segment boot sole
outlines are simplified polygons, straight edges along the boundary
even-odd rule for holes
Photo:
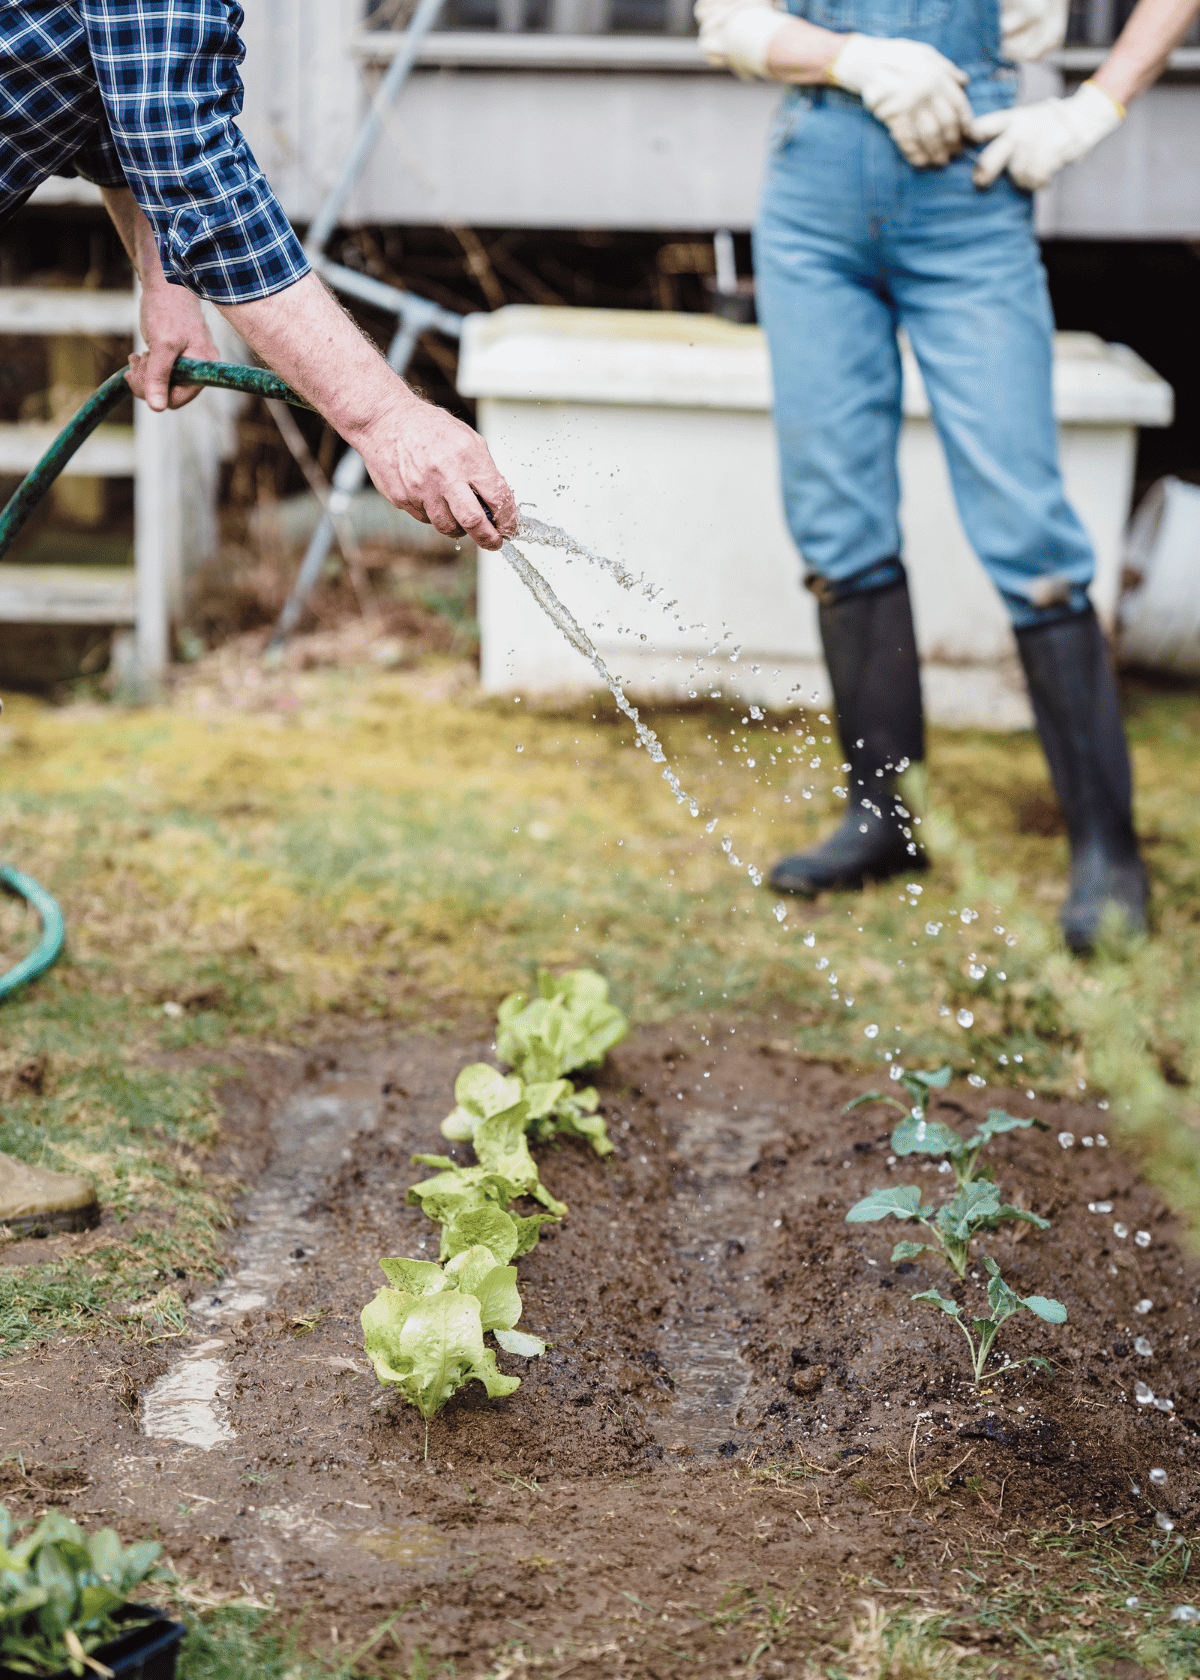
[[[5,1218],[0,1217],[0,1226],[13,1237],[42,1237],[60,1233],[81,1232],[95,1227],[100,1222],[100,1209],[98,1201],[87,1206],[59,1211]]]
[[[915,858],[906,857],[904,861],[893,868],[863,871],[821,883],[806,882],[797,878],[779,879],[773,874],[768,877],[768,884],[774,891],[811,900],[825,892],[862,890],[868,881],[879,882],[893,879],[904,874],[926,872],[930,866],[929,861],[922,853]]]

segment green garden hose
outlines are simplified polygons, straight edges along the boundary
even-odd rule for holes
[[[128,392],[125,369],[107,379],[70,420],[11,497],[0,516],[0,559],[4,554],[70,458]],[[283,401],[296,406],[311,407],[283,381],[267,370],[231,364],[178,358],[171,372],[171,383],[212,386]]]
[[[0,999],[41,974],[52,965],[62,951],[65,934],[63,919],[57,901],[35,881],[20,871],[8,865],[0,865],[0,885],[23,898],[39,913],[42,923],[42,934],[39,943],[23,960],[0,977]]]
[[[128,392],[124,369],[106,380],[76,413],[18,487],[0,514],[0,559],[5,554],[36,507],[75,452]],[[21,896],[37,910],[42,920],[42,937],[33,951],[0,978],[0,999],[47,970],[60,954],[64,943],[64,922],[56,900],[34,880],[11,866],[0,865],[0,885]],[[265,369],[180,358],[171,371],[171,383],[213,386],[284,401],[296,406],[309,407],[286,383]]]

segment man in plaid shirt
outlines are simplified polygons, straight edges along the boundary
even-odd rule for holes
[[[141,327],[148,350],[131,358],[130,387],[156,411],[186,403],[196,391],[168,386],[169,370],[178,356],[216,357],[197,299],[213,302],[262,361],[288,380],[364,458],[374,483],[389,500],[451,536],[464,532],[490,550],[516,527],[513,495],[475,431],[413,394],[311,271],[293,231],[235,123],[241,109],[242,9],[231,0],[0,0],[0,224],[50,175],[76,173],[96,182],[142,282]]]

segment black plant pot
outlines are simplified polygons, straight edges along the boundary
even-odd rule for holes
[[[155,1608],[130,1604],[113,1614],[117,1622],[150,1617],[136,1627],[88,1653],[92,1660],[102,1664],[111,1670],[116,1680],[174,1680],[179,1646],[186,1633],[186,1627],[172,1621]],[[29,1676],[0,1666],[0,1680],[34,1680]],[[37,1680],[76,1680],[69,1667]],[[99,1680],[93,1670],[85,1670],[86,1680]]]

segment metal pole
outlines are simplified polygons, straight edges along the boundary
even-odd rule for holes
[[[444,0],[420,0],[417,8],[398,46],[396,54],[381,82],[341,171],[309,228],[305,249],[310,259],[320,255],[337,222],[346,200],[380,132],[387,110],[412,68],[421,42],[436,22]]]

